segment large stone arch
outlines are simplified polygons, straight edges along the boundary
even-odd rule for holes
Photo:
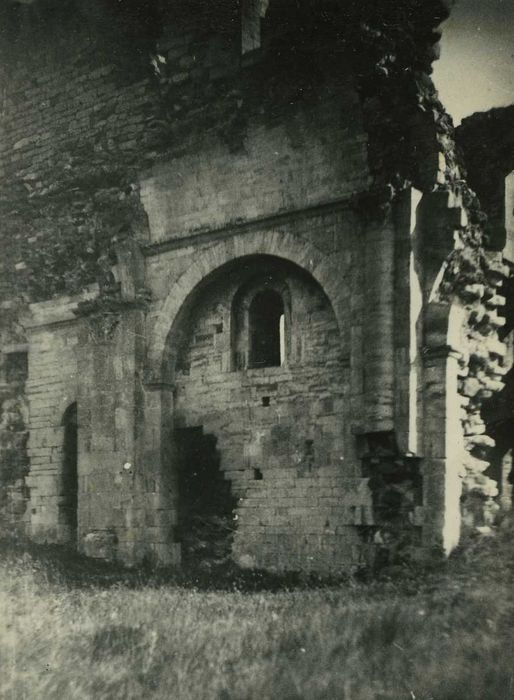
[[[148,337],[146,364],[146,375],[148,383],[161,383],[165,378],[163,374],[163,360],[168,336],[183,305],[201,282],[208,276],[224,265],[243,257],[259,255],[271,255],[293,263],[310,274],[325,292],[332,305],[340,331],[344,329],[344,289],[340,282],[340,272],[338,262],[322,253],[316,246],[300,236],[274,231],[268,231],[249,235],[242,234],[216,243],[196,255],[194,261],[181,276],[172,283],[168,294],[151,325]]]
[[[174,339],[174,332],[181,324],[183,311],[189,308],[188,302],[194,303],[197,295],[209,281],[231,264],[237,264],[246,258],[271,257],[292,264],[307,275],[320,287],[330,304],[340,334],[349,333],[349,304],[346,285],[341,283],[345,273],[338,258],[328,256],[311,243],[300,237],[276,231],[268,231],[236,236],[217,242],[195,254],[194,260],[184,273],[170,283],[168,293],[151,319],[147,337],[146,380],[144,388],[143,410],[136,450],[135,463],[144,465],[145,481],[152,484],[152,493],[148,493],[145,507],[148,518],[154,522],[156,536],[152,546],[152,554],[162,563],[178,564],[181,559],[181,548],[175,537],[179,503],[175,469],[176,459],[174,436],[175,418],[175,387],[172,374],[168,373],[170,344]]]

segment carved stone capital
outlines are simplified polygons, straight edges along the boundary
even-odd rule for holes
[[[122,299],[118,288],[110,292],[105,292],[94,299],[79,303],[73,313],[77,316],[85,319],[90,341],[97,343],[106,343],[111,342],[124,312],[135,309],[146,310],[151,297],[148,291],[144,289],[139,290],[135,298],[131,300]]]
[[[101,343],[109,343],[113,340],[116,329],[119,324],[121,316],[120,313],[105,311],[98,313],[92,314],[85,317],[86,324],[90,341],[96,344]]]

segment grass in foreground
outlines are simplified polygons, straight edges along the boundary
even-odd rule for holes
[[[476,542],[438,571],[405,580],[386,580],[365,586],[350,583],[316,590],[262,591],[203,591],[85,563],[79,557],[65,564],[48,549],[21,553],[4,546],[0,571],[0,698],[7,700],[170,698],[184,700],[513,700],[514,656],[513,528],[505,528],[493,539]]]

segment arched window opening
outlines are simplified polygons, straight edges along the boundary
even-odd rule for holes
[[[283,299],[279,293],[273,290],[263,290],[255,295],[249,307],[249,338],[250,342],[249,353],[249,368],[282,366],[285,355],[285,330],[284,307]]]
[[[244,54],[259,49],[261,45],[261,21],[265,16],[268,8],[269,0],[242,0],[241,7],[241,52]]]
[[[60,512],[62,525],[64,529],[64,537],[69,543],[76,543],[78,500],[78,437],[77,406],[75,402],[65,411],[62,422],[64,429],[63,451]]]

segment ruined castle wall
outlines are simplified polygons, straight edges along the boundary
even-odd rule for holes
[[[174,540],[177,494],[166,473],[166,434],[176,425],[200,424],[217,438],[224,471],[244,502],[234,548],[239,559],[250,565],[329,569],[356,566],[364,555],[363,530],[372,524],[370,493],[356,449],[368,434],[390,435],[402,423],[401,450],[417,449],[416,398],[407,409],[410,344],[417,345],[412,318],[396,327],[410,292],[404,279],[410,246],[389,215],[391,188],[366,202],[355,196],[371,187],[365,131],[347,46],[326,43],[323,32],[310,38],[308,48],[297,38],[292,18],[278,28],[274,48],[264,41],[263,51],[243,59],[237,18],[218,18],[216,28],[191,14],[158,23],[158,32],[128,31],[113,12],[112,23],[78,12],[65,18],[58,12],[43,34],[24,28],[10,58],[12,77],[2,120],[4,150],[0,157],[7,183],[1,194],[3,235],[13,242],[9,269],[17,278],[15,293],[23,289],[51,309],[66,292],[79,292],[96,277],[104,281],[113,265],[121,290],[109,291],[119,308],[84,312],[79,320],[43,318],[30,329],[29,385],[31,436],[29,447],[35,470],[30,474],[32,531],[35,537],[62,540],[58,470],[62,460],[62,416],[70,400],[77,399],[79,428],[79,547],[88,554],[134,562],[147,555],[179,561]],[[212,288],[224,320],[215,318],[202,278],[248,254],[290,259],[313,275],[330,302],[321,309],[314,308],[324,296],[305,273],[286,271],[295,308],[291,368],[238,373],[231,370],[226,318],[231,289],[221,284]],[[172,410],[174,383],[164,373],[153,340],[166,338],[175,321],[174,292],[187,309],[198,292],[190,364],[198,373],[177,377],[177,414]],[[130,282],[144,304],[136,310],[126,305],[129,274],[113,251],[127,238],[136,238],[145,257],[145,278]],[[403,120],[367,100],[377,137],[383,125]],[[397,142],[385,128],[383,168]],[[214,394],[218,403],[212,416],[204,409]],[[273,35],[271,13],[262,32]],[[282,503],[269,506],[272,491]],[[220,425],[222,411],[231,427]],[[282,45],[280,31],[290,32]],[[255,434],[264,432],[262,446]]]
[[[2,107],[0,152],[2,239],[3,298],[28,294],[30,299],[59,307],[65,294],[79,293],[113,262],[112,241],[130,234],[147,243],[175,240],[176,248],[149,250],[146,285],[154,295],[156,310],[174,281],[190,265],[198,250],[209,245],[211,233],[235,224],[347,199],[367,183],[365,146],[356,91],[345,70],[330,76],[332,68],[321,60],[311,74],[261,54],[255,62],[242,61],[239,23],[221,17],[215,32],[207,19],[190,13],[160,20],[148,33],[114,11],[109,22],[82,7],[70,12],[64,5],[41,18],[37,5],[18,10],[23,15],[2,49],[8,78]],[[92,381],[92,389],[79,398],[79,423],[86,424],[85,403],[92,406],[105,389],[100,378],[117,383],[109,374],[88,366],[90,379],[76,373],[82,351],[77,321],[67,317],[65,323],[46,318],[28,330],[30,371],[27,392],[30,414],[31,506],[32,530],[35,537],[61,540],[67,536],[59,521],[60,490],[58,468],[62,461],[63,412],[79,393],[77,385]],[[333,252],[351,217],[332,219],[328,211],[309,222],[309,237],[322,251]],[[104,511],[86,505],[90,493],[109,493],[109,485],[96,490],[81,479],[80,487],[87,496],[82,509],[83,535],[92,530]],[[81,460],[88,474],[99,464],[112,464],[113,474],[125,460],[117,446],[102,447],[102,455]],[[289,233],[295,230],[288,221],[281,222]],[[122,541],[127,526],[118,523]],[[203,233],[204,238],[182,239]]]
[[[56,10],[45,31],[53,31],[54,41],[48,42],[36,23],[21,27],[4,51],[9,72],[1,122],[0,172],[5,179],[0,196],[5,235],[9,240],[9,258],[4,263],[18,290],[28,286],[34,298],[44,299],[56,293],[80,291],[98,273],[98,261],[109,249],[113,239],[130,234],[160,240],[328,201],[353,194],[367,186],[366,146],[356,89],[343,63],[336,69],[321,49],[313,60],[302,55],[293,67],[291,54],[262,53],[248,65],[241,59],[239,22],[230,20],[223,30],[214,32],[205,18],[173,17],[169,25],[163,17],[153,38],[127,34],[127,27],[114,17],[110,26],[95,24],[94,17]],[[149,228],[139,201],[139,183]]]

